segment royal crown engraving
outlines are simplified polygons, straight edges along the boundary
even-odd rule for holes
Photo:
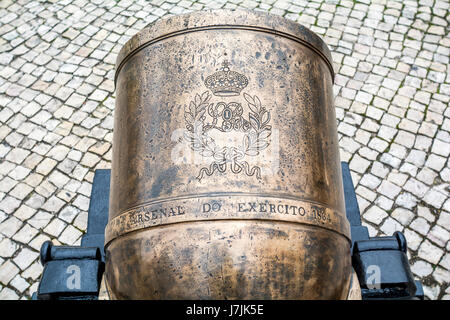
[[[206,91],[201,94],[196,94],[194,100],[190,102],[189,106],[185,106],[185,119],[186,127],[185,138],[192,150],[205,158],[211,158],[209,166],[200,169],[197,179],[201,180],[205,175],[210,176],[216,172],[225,173],[228,167],[235,174],[244,173],[249,176],[256,176],[257,179],[261,179],[261,168],[256,165],[251,165],[251,158],[257,156],[269,146],[272,126],[268,124],[271,118],[270,111],[266,109],[256,95],[252,96],[244,92],[243,95],[248,111],[247,115],[242,104],[234,100],[228,102],[224,101],[212,102],[212,95],[226,98],[239,96],[241,92],[248,84],[248,79],[243,75],[229,69],[228,61],[224,61],[221,70],[207,77],[204,84],[211,91]],[[241,142],[235,145],[220,144],[217,137],[224,134],[242,135]]]
[[[207,77],[204,83],[206,87],[212,91],[214,95],[219,96],[235,96],[239,95],[242,90],[248,85],[248,79],[243,75],[229,69],[228,62],[224,61],[222,65],[222,69]]]

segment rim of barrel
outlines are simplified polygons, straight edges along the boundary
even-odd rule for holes
[[[170,16],[170,17],[159,19],[151,23],[128,40],[121,49],[116,59],[115,82],[124,64],[135,54],[145,47],[165,39],[175,36],[197,31],[203,31],[213,29],[234,29],[251,30],[265,32],[284,37],[299,42],[313,50],[316,53],[325,61],[331,73],[333,84],[335,75],[333,66],[331,53],[325,42],[315,33],[306,27],[296,22],[277,15],[261,11],[244,10],[215,9],[213,10],[205,10]]]

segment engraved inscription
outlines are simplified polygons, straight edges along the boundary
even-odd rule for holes
[[[213,202],[211,203],[204,203],[202,206],[202,212],[204,213],[211,212],[216,212],[220,211],[221,207],[221,204],[217,202]]]
[[[153,204],[148,204],[128,211],[114,218],[107,226],[106,235],[109,240],[125,233],[144,228],[175,223],[215,220],[255,220],[259,219],[290,222],[314,225],[324,227],[347,235],[349,227],[344,215],[327,207],[307,201],[266,196],[241,196],[237,199],[230,195],[221,197],[199,196],[194,198],[180,199],[172,199]]]
[[[237,209],[237,213],[247,213],[270,214],[276,214],[297,216],[309,218],[307,219],[311,220],[315,220],[319,222],[326,223],[326,222],[331,223],[331,216],[329,212],[323,207],[312,205],[310,209],[306,208],[303,206],[282,203],[272,203],[268,201],[263,202],[245,202],[231,203],[231,206]]]
[[[185,209],[181,206],[176,206],[174,207],[162,207],[158,209],[153,209],[149,207],[144,207],[140,208],[131,215],[130,219],[130,223],[133,225],[146,222],[153,220],[171,217],[174,216],[185,215]]]

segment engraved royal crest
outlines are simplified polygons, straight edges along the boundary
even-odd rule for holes
[[[185,106],[185,117],[186,129],[185,138],[193,151],[206,158],[211,158],[208,166],[200,169],[197,179],[201,180],[205,174],[209,176],[217,172],[223,173],[229,170],[235,174],[244,173],[249,176],[256,176],[259,180],[261,176],[261,168],[256,165],[250,165],[252,157],[257,156],[270,145],[269,138],[271,134],[270,111],[265,108],[258,97],[243,93],[243,101],[239,101],[238,97],[243,89],[248,85],[248,79],[243,75],[229,69],[227,61],[222,64],[222,69],[207,77],[204,83],[209,90],[195,96],[194,100],[190,102],[189,106]],[[239,143],[231,144],[223,143],[224,135],[233,135],[233,138],[238,138]],[[213,95],[227,101],[213,102]]]

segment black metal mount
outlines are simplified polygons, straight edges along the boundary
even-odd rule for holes
[[[108,219],[110,184],[110,170],[101,169],[95,171],[88,214],[88,222],[87,231],[83,236],[81,242],[81,246],[53,246],[51,242],[47,241],[42,245],[40,253],[40,260],[44,268],[37,292],[33,294],[32,300],[94,300],[98,299],[101,281],[103,275],[105,263],[104,250],[104,232]]]
[[[346,215],[351,227],[352,253],[352,265],[358,277],[363,300],[388,299],[418,299],[423,300],[424,296],[422,286],[420,281],[414,281],[407,256],[407,244],[406,239],[402,233],[397,231],[393,236],[383,237],[370,237],[366,226],[362,226],[359,207],[357,201],[355,190],[352,180],[349,167],[347,163],[341,162],[342,169],[345,199],[346,209]]]
[[[103,169],[95,171],[88,215],[88,226],[86,234],[82,237],[81,246],[53,246],[49,240],[41,246],[41,262],[44,267],[42,276],[37,293],[33,293],[33,299],[74,300],[94,300],[98,298],[105,260],[104,255],[104,231],[108,220],[110,177],[110,170]],[[424,299],[421,283],[413,279],[406,253],[407,245],[404,235],[400,232],[395,232],[393,236],[385,237],[369,237],[368,228],[362,225],[359,208],[348,164],[342,162],[342,170],[346,209],[346,215],[351,227],[352,252],[352,264],[359,281],[363,300],[390,299]]]

